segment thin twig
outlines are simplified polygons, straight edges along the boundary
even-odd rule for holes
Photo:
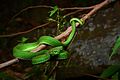
[[[89,76],[102,80],[109,80],[111,79],[100,78],[102,77],[90,74],[80,74],[83,75]]]
[[[51,9],[55,7],[44,5],[39,5],[37,6],[30,6],[21,10],[21,11],[14,15],[8,23],[8,24],[16,17],[23,12],[29,10],[29,9],[38,8],[51,8]],[[73,10],[82,9],[80,10],[86,9],[84,10],[89,9],[91,9],[95,7],[96,5],[95,6],[85,7],[78,7],[66,8],[58,8],[61,10]]]
[[[65,15],[63,16],[68,16],[76,13],[80,11],[94,8],[100,4],[96,4],[98,5],[94,5],[89,7],[79,7],[65,8],[58,8],[61,10],[74,10],[79,9],[76,11],[72,12]],[[50,23],[45,23],[45,24],[38,26],[36,26],[36,27],[29,30],[16,33],[5,35],[0,35],[0,37],[12,37],[18,35],[27,33],[39,28],[45,26],[49,24]],[[36,8],[42,8],[40,7],[45,8],[54,8],[52,6],[40,5],[36,6],[31,6],[23,9],[12,17],[10,21],[9,20],[8,24],[17,16],[23,12],[29,9]],[[88,16],[90,15],[92,14],[88,14]],[[96,11],[96,10],[95,9],[95,11]],[[86,18],[87,18],[87,17],[86,16]]]
[[[7,66],[17,62],[18,62],[20,61],[16,58],[11,60],[10,60],[4,63],[0,64],[0,69]]]
[[[66,17],[72,15],[81,11],[83,10],[77,10],[73,12],[70,12],[70,13],[63,15]]]
[[[109,0],[106,0],[104,1],[98,5],[87,14],[82,18],[84,21],[92,16],[94,13],[107,4],[110,3]],[[53,38],[60,40],[58,39],[61,39],[68,36],[72,30],[72,29],[71,25],[70,27],[68,27],[66,31],[65,31],[61,34]],[[46,47],[48,46],[44,45],[40,45],[39,47],[33,50],[32,51],[32,52],[36,52],[45,48]],[[13,62],[8,64],[6,65],[5,63],[9,62],[8,60],[7,62],[0,64],[0,68],[2,68],[9,65],[13,64]],[[76,27],[78,27],[79,23],[76,23]],[[14,62],[17,62],[18,60],[19,59],[14,59],[15,61]]]
[[[85,10],[94,8],[96,5],[88,7],[77,7],[65,8],[58,8],[61,10]]]
[[[36,27],[26,31],[19,32],[6,35],[0,35],[0,37],[11,37],[23,34],[30,32],[41,27],[48,25],[50,23],[45,23],[45,24],[38,26],[36,26]],[[66,8],[59,8],[60,10],[65,9],[63,10],[75,9],[79,9],[79,10],[69,13],[63,16],[68,16],[76,13],[85,9],[91,9],[96,6],[91,6],[89,7],[82,7],[84,8],[80,7]],[[48,8],[54,8],[51,6],[47,6],[45,5],[41,6],[43,5],[39,6],[31,6],[26,8],[22,10],[11,18],[11,19],[8,23],[8,24],[17,16],[23,12],[29,9],[36,8],[41,8],[39,7]]]
[[[52,74],[58,65],[59,64],[59,60],[58,62],[57,60],[54,66],[51,71],[50,70],[49,76]]]
[[[26,31],[19,32],[6,35],[0,35],[0,37],[10,37],[17,36],[18,35],[27,33],[32,31],[41,27],[46,26],[51,23],[46,23],[41,25],[40,25]]]
[[[93,5],[95,6],[85,7],[79,7],[65,8],[58,8],[61,10],[74,10],[79,9],[76,11],[72,12],[65,15],[63,16],[68,16],[76,13],[83,10],[95,8],[94,7],[98,5]],[[38,8],[53,8],[55,7],[44,5],[40,5],[36,6],[30,6],[21,10],[21,11],[14,15],[8,23],[9,24],[12,20],[23,12],[29,9]],[[5,35],[0,35],[0,37],[12,37],[18,35],[27,33],[32,31],[43,26],[49,25],[47,23],[39,26],[36,26],[35,28],[25,31],[11,34]]]

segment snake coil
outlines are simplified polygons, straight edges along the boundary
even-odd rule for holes
[[[72,18],[70,21],[72,27],[72,31],[65,42],[63,43],[62,43],[58,40],[50,36],[41,36],[36,42],[28,43],[20,43],[16,45],[13,49],[13,56],[20,59],[32,59],[32,64],[37,64],[45,62],[49,60],[51,58],[49,57],[56,56],[57,59],[66,59],[68,56],[68,52],[64,50],[64,47],[69,45],[69,44],[73,38],[76,30],[76,21],[79,22],[80,25],[83,25],[84,23],[85,22],[81,19],[76,18]],[[41,45],[42,44],[48,45],[54,47],[48,50],[42,50],[38,52],[32,52],[30,51],[36,48]]]

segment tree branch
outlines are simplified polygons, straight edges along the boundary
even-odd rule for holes
[[[48,25],[50,23],[47,23],[40,25],[26,31],[19,32],[10,34],[6,35],[8,34],[2,35],[0,35],[0,37],[11,37],[23,34],[30,32],[41,27]],[[65,8],[58,8],[62,11],[63,10],[74,10],[79,9],[76,11],[72,12],[65,15],[63,16],[68,16],[74,14],[83,10],[90,9],[94,8],[96,5],[88,7],[79,7]],[[21,11],[14,15],[8,23],[8,24],[17,16],[23,12],[29,9],[36,8],[41,8],[39,7],[46,8],[54,8],[51,6],[42,5],[38,6],[31,6],[21,10]]]
[[[16,58],[14,59],[13,59],[4,63],[0,64],[0,69],[7,66],[17,62],[18,62],[20,61]]]
[[[51,23],[46,23],[41,25],[40,25],[26,31],[23,31],[11,34],[5,35],[0,35],[0,37],[10,37],[17,36],[18,35],[27,33],[32,31],[41,27],[46,26]]]
[[[8,24],[17,16],[23,12],[29,10],[29,9],[38,8],[49,8],[53,9],[55,7],[43,5],[39,5],[37,6],[30,6],[21,10],[21,11],[14,15],[8,23]],[[79,10],[77,9],[81,10],[79,9],[84,10],[91,9],[95,7],[96,5],[88,7],[78,7],[66,8],[60,8],[58,9],[62,11],[65,10]]]

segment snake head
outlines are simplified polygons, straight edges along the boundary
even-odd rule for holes
[[[49,50],[48,53],[52,56],[54,56],[60,54],[60,53],[63,49],[63,46],[57,46],[59,47],[55,47]]]

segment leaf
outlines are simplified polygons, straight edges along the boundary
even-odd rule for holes
[[[116,74],[112,76],[112,80],[119,80],[118,77],[118,71]]]
[[[110,60],[112,56],[117,54],[117,52],[120,47],[120,36],[119,36],[116,41],[114,47],[112,48],[112,52],[109,58]]]
[[[17,42],[24,43],[29,39],[25,37],[22,37],[21,40],[20,40]]]
[[[117,65],[112,65],[105,70],[103,72],[100,76],[102,78],[106,78],[111,77],[115,74],[120,71],[120,65],[119,65],[115,64]]]
[[[50,11],[50,16],[49,14],[50,17],[54,15],[58,10],[58,7],[56,6],[54,6],[53,10]]]
[[[22,42],[23,43],[27,41],[29,39],[25,37],[22,37],[21,43]]]
[[[120,80],[120,71],[119,69],[118,76],[118,80]]]
[[[112,80],[120,80],[120,69],[119,72],[118,72],[114,75],[112,76]]]

